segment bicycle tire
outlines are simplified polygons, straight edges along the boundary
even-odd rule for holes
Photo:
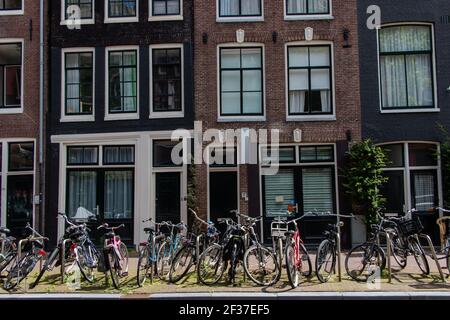
[[[391,240],[391,253],[397,263],[400,267],[402,269],[406,268],[407,262],[407,251],[402,248],[401,239],[398,237],[396,232],[395,232],[393,237]]]
[[[172,283],[176,283],[183,279],[191,268],[194,263],[195,257],[195,246],[191,244],[186,244],[176,253],[172,261],[170,268],[169,277],[169,281]],[[183,269],[177,269],[180,265]],[[175,272],[180,272],[178,273],[175,276]],[[186,260],[182,260],[184,257]]]
[[[317,253],[315,263],[315,268],[317,277],[321,283],[325,283],[329,281],[333,273],[335,267],[336,261],[336,254],[334,244],[331,240],[325,239],[320,244]],[[329,260],[325,259],[329,256],[327,255],[331,255],[331,262],[329,270],[326,269]],[[322,270],[323,265],[326,267]],[[321,271],[324,270],[324,273]]]
[[[301,241],[300,245],[300,249],[302,257],[302,275],[307,278],[310,278],[312,275],[312,264],[310,256],[304,244]]]
[[[270,250],[260,245],[254,245],[247,250],[244,255],[244,270],[248,277],[256,284],[260,286],[270,286],[274,284],[279,280],[281,272],[280,267],[274,253]],[[257,267],[256,271],[262,278],[258,278],[253,271],[250,270],[253,261],[249,261],[252,256],[255,256],[256,260]],[[269,275],[268,279],[264,279],[266,275]],[[274,264],[272,269],[271,264]],[[266,268],[267,264],[270,267]]]
[[[90,283],[93,283],[94,279],[94,272],[92,267],[87,264],[86,258],[87,252],[86,253],[86,248],[79,246],[75,247],[76,253],[76,259],[80,272],[84,279]]]
[[[295,264],[295,243],[292,241],[288,240],[286,244],[285,252],[286,262],[286,268],[289,282],[292,288],[296,289],[299,285],[302,273],[300,271]]]
[[[9,251],[4,258],[0,263],[0,273],[4,271],[7,268],[17,255],[17,250],[12,250],[14,251]]]
[[[209,286],[217,284],[223,276],[225,269],[225,263],[223,259],[223,247],[218,244],[212,244],[202,253],[199,259],[197,266],[197,276],[200,282],[205,285]],[[212,270],[213,278],[212,282],[206,274],[208,268]],[[213,259],[207,259],[211,257]]]
[[[156,269],[158,272],[158,277],[162,280],[168,280],[170,271],[171,269],[171,261],[173,260],[171,256],[171,242],[168,240],[162,242],[158,249],[157,253],[156,264]]]
[[[425,253],[419,241],[414,237],[411,237],[408,239],[410,247],[415,259],[417,264],[421,270],[424,275],[428,275],[430,273],[430,269],[428,261]]]
[[[118,259],[115,252],[113,248],[112,247],[109,251],[108,249],[107,257],[108,265],[109,265],[108,269],[109,269],[113,285],[116,289],[120,288],[119,267],[119,262],[117,261]]]
[[[37,254],[28,253],[13,267],[8,274],[7,278],[5,280],[3,287],[5,290],[9,291],[13,289],[18,285],[19,285],[21,281],[27,277],[29,273],[31,273],[34,268],[39,260],[43,257]]]
[[[382,248],[375,244],[368,242],[361,244],[356,246],[350,250],[346,257],[345,262],[345,266],[347,274],[354,280],[360,282],[366,281],[374,275],[376,271],[376,267],[379,267],[380,272],[385,269],[386,265],[386,257],[384,252]],[[354,265],[361,260],[361,268],[353,268]],[[367,270],[367,274],[362,274]],[[375,266],[375,268],[370,266]]]
[[[29,287],[32,289],[35,288],[40,281],[43,276],[45,272],[49,270],[50,266],[54,264],[58,258],[58,257],[60,253],[60,246],[57,246],[51,253],[48,257],[44,263],[44,264],[33,284]]]
[[[142,287],[145,282],[150,268],[152,263],[150,261],[150,249],[149,245],[146,245],[141,247],[139,251],[139,255],[137,267],[137,283],[139,287]]]

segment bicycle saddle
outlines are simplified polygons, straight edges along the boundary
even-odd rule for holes
[[[105,234],[105,238],[108,239],[110,239],[114,237],[115,236],[114,232],[109,232]]]
[[[285,236],[289,236],[294,234],[296,232],[292,230],[285,232]]]
[[[9,229],[2,227],[0,227],[0,233],[2,234],[6,234],[4,235],[10,234],[11,231]]]
[[[156,231],[153,229],[155,228],[150,227],[146,227],[145,229],[144,227],[144,232],[149,233]]]

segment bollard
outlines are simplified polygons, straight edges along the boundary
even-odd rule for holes
[[[203,236],[204,235],[200,235],[196,237],[196,269],[198,266],[200,255],[200,242]],[[199,278],[197,276],[197,282],[199,285],[200,281]]]
[[[391,240],[391,236],[390,232],[386,232],[387,250],[387,261],[388,279],[388,283],[391,283],[392,281],[392,277],[391,260],[392,251],[391,253],[392,246],[391,248],[392,243]]]
[[[338,227],[337,240],[337,256],[338,274],[338,281],[341,282],[342,282],[342,278],[341,261],[341,242],[340,227]]]

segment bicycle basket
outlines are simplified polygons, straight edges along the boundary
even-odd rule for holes
[[[285,238],[285,236],[288,231],[289,230],[288,225],[285,221],[273,221],[271,224],[271,236],[277,238]]]
[[[399,225],[400,232],[405,236],[420,234],[423,229],[423,225],[418,217],[414,217],[411,219],[406,219],[400,222]]]

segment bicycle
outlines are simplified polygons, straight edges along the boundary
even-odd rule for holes
[[[11,234],[9,229],[0,227],[0,249],[1,247],[0,254],[0,274],[7,268],[14,259],[17,254],[16,238],[7,235]]]
[[[61,264],[63,246],[66,240],[70,240],[71,244],[64,249],[64,261],[73,262],[67,270],[72,270],[74,265],[77,265],[83,278],[88,282],[92,283],[94,279],[94,275],[93,270],[98,266],[100,259],[100,254],[90,238],[88,232],[90,231],[85,224],[78,225],[74,223],[63,213],[57,214],[62,217],[68,226],[65,230],[64,234],[59,240],[57,245],[46,260],[31,288],[35,288],[46,271],[50,271]]]
[[[440,253],[444,254],[444,258],[440,258],[446,260],[447,268],[450,272],[450,216],[446,216],[438,219],[436,222],[442,230],[442,246],[440,252]],[[441,210],[446,213],[450,213],[450,210],[441,208],[442,207],[439,207],[435,209]]]
[[[181,233],[186,230],[186,226],[182,222],[177,224],[173,224],[170,222],[161,222],[160,227],[166,226],[170,229],[169,233],[162,242],[159,248],[157,258],[157,265],[158,275],[161,280],[169,280],[171,270],[172,262],[175,256],[178,252],[182,245],[182,239],[183,237]]]
[[[265,247],[259,240],[254,228],[257,222],[261,221],[264,216],[256,217],[256,218],[238,213],[236,213],[238,217],[244,218],[246,222],[243,227],[245,231],[248,235],[252,245],[245,251],[243,261],[245,273],[255,284],[262,286],[270,286],[279,281],[281,274],[281,265],[279,265],[276,257],[273,251]]]
[[[340,235],[339,234],[339,230],[344,224],[341,220],[335,224],[328,224],[328,230],[324,231],[325,238],[320,244],[318,248],[315,263],[315,268],[317,277],[321,283],[325,283],[329,281],[335,269],[337,257],[337,247]],[[326,213],[326,214],[320,216],[328,216],[347,218],[353,218],[353,215],[346,215]]]
[[[103,252],[105,259],[106,265],[106,269],[110,271],[110,273],[114,287],[119,290],[120,284],[120,279],[126,277],[128,274],[128,250],[125,244],[121,241],[120,236],[116,235],[115,231],[126,226],[122,224],[116,227],[110,227],[106,222],[97,228],[98,230],[102,229],[106,230],[105,237]]]
[[[20,282],[24,279],[32,272],[36,265],[46,254],[44,250],[44,246],[43,241],[49,238],[44,237],[31,227],[29,223],[24,228],[32,233],[26,239],[26,244],[22,253],[25,252],[20,257],[17,253],[15,257],[15,262],[10,269],[3,285],[3,288],[8,291],[9,291],[18,286]]]

